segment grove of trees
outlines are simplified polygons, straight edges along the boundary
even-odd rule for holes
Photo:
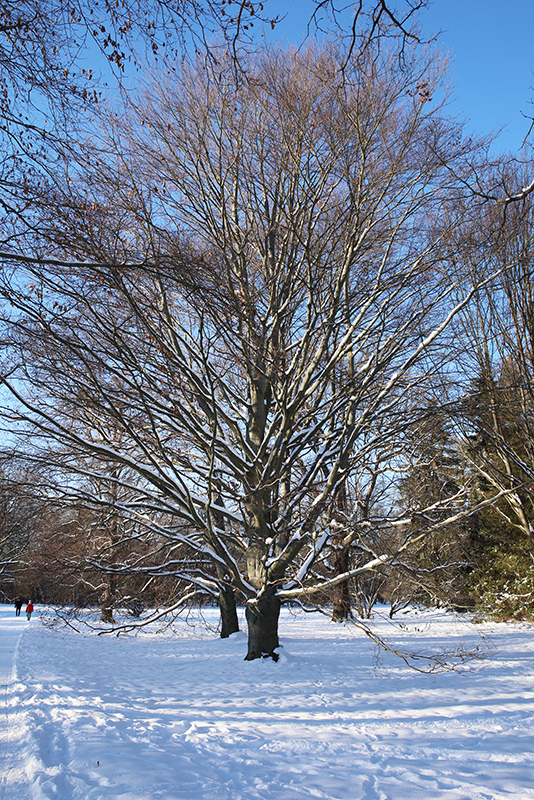
[[[42,600],[101,605],[103,622],[113,624],[116,606],[177,608],[186,602],[218,602],[222,636],[238,630],[237,606],[245,605],[249,636],[247,658],[277,657],[279,612],[282,602],[324,609],[336,620],[369,615],[376,600],[389,600],[392,611],[413,599],[519,618],[530,617],[534,608],[532,548],[534,295],[531,274],[531,176],[514,160],[489,163],[486,143],[464,137],[461,125],[446,114],[444,65],[432,49],[425,49],[410,21],[417,2],[400,11],[379,2],[359,10],[346,37],[312,38],[299,49],[251,43],[237,16],[225,43],[174,60],[172,70],[155,69],[110,101],[81,102],[83,114],[70,109],[53,133],[23,129],[35,146],[7,151],[0,309],[2,337],[2,415],[5,427],[2,547],[3,593],[40,592]],[[161,27],[147,27],[150,42],[168,34],[170,6],[153,7],[165,12]],[[248,2],[238,13],[260,14]],[[53,590],[42,577],[54,573]]]

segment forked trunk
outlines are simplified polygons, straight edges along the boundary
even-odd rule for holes
[[[274,651],[279,647],[278,632],[278,624],[281,604],[273,589],[263,594],[253,603],[247,605],[246,612],[246,618],[248,626],[248,650],[245,660],[252,660],[263,657],[270,657],[276,662],[280,656]]]

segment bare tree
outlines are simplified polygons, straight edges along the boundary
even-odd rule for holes
[[[20,258],[15,274],[4,273],[5,320],[13,377],[3,380],[13,397],[4,414],[58,445],[57,467],[83,477],[99,477],[115,463],[136,479],[115,478],[126,494],[117,509],[167,537],[177,549],[200,556],[194,565],[178,557],[177,572],[213,594],[231,588],[246,598],[249,639],[248,659],[276,655],[279,603],[318,594],[391,561],[395,554],[377,552],[367,539],[367,557],[341,574],[324,574],[332,543],[365,542],[366,519],[360,524],[339,517],[339,490],[377,452],[397,443],[418,414],[410,400],[443,355],[443,335],[476,290],[462,275],[454,284],[445,279],[452,231],[458,227],[458,186],[451,177],[466,151],[456,128],[429,103],[429,87],[440,80],[440,67],[412,60],[400,69],[396,57],[370,53],[366,67],[347,65],[340,80],[342,53],[329,43],[302,53],[267,51],[247,65],[251,80],[239,89],[208,63],[183,68],[177,82],[158,86],[121,121],[108,118],[105,156],[69,164],[65,179],[57,178],[48,222],[48,257]],[[399,515],[375,521],[375,525],[404,530],[396,554],[444,523],[429,516],[413,524]],[[452,515],[459,513],[454,496],[445,500]],[[459,300],[450,300],[456,288],[463,290]]]
[[[534,471],[534,431],[533,427],[534,391],[531,378],[534,361],[534,297],[532,287],[532,202],[528,198],[507,208],[494,208],[488,215],[488,224],[484,234],[477,223],[471,223],[472,236],[479,241],[479,247],[464,255],[468,268],[477,279],[498,267],[507,266],[500,280],[477,296],[459,318],[458,340],[469,345],[459,363],[463,378],[457,393],[459,404],[455,415],[457,435],[462,442],[466,459],[487,488],[495,493],[509,490],[499,508],[504,520],[518,528],[531,542],[534,535],[530,497]]]
[[[31,486],[36,476],[29,469],[19,470],[8,464],[3,467],[0,477],[0,591],[4,599],[12,597],[19,590],[20,576],[29,550],[34,540],[38,538],[45,514],[45,505],[31,493]]]

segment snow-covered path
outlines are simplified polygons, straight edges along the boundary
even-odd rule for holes
[[[18,708],[18,695],[22,687],[17,684],[15,663],[22,633],[28,625],[25,616],[15,617],[14,609],[1,606],[0,616],[0,733],[0,800],[22,800],[28,796],[29,789],[25,771],[25,755],[23,749],[23,743],[25,728],[23,715]]]
[[[411,612],[403,617],[404,628],[396,632],[385,619],[375,624],[382,634],[389,633],[397,645],[431,648],[443,645],[489,648],[487,659],[472,662],[461,674],[420,675],[389,654],[378,659],[367,639],[353,628],[310,615],[293,616],[285,611],[280,622],[284,649],[280,661],[245,662],[246,641],[243,633],[222,642],[215,633],[180,621],[163,633],[101,637],[26,622],[16,655],[17,675],[12,702],[25,721],[20,736],[29,788],[18,800],[270,800],[534,800],[534,626],[525,625],[470,625],[445,612]],[[1,650],[13,629],[0,607]],[[8,775],[6,800],[15,799]]]

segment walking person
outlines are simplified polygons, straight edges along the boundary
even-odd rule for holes
[[[33,612],[34,608],[31,599],[27,602],[26,611],[27,620],[30,621],[32,612]]]
[[[17,597],[14,602],[15,612],[16,612],[16,616],[20,616],[21,608],[23,604],[23,600],[19,597]]]

